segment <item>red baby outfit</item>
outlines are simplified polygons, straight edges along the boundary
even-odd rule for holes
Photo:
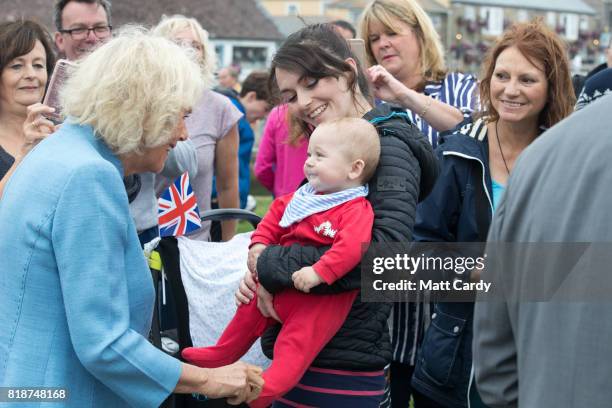
[[[274,307],[283,324],[274,347],[274,358],[271,365],[263,374],[265,385],[258,399],[250,403],[251,408],[266,407],[294,387],[320,351],[342,326],[357,295],[357,290],[331,295],[306,294],[293,289],[287,289],[274,296]],[[332,246],[313,267],[317,273],[327,284],[331,284],[357,266],[361,258],[362,245],[370,242],[374,215],[370,203],[363,197],[356,198],[319,213],[313,214],[285,228],[278,226],[293,193],[275,200],[252,236],[251,246],[258,243],[288,246],[296,243],[306,246]],[[241,305],[215,346],[203,348],[191,348],[183,350],[183,358],[197,365],[210,368],[223,366],[237,361],[263,333],[267,327],[277,324],[275,320],[264,317],[259,311],[256,299],[246,305]]]

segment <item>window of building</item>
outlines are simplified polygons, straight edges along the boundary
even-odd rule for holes
[[[438,14],[430,14],[431,20],[434,27],[437,32],[440,33],[443,29],[443,22],[442,17]]]
[[[520,8],[517,12],[517,21],[521,22],[525,22],[529,20],[529,16],[527,10],[521,9]]]
[[[556,28],[557,22],[557,17],[555,12],[547,12],[546,15],[546,24],[550,27],[554,29]]]
[[[261,69],[266,66],[268,53],[268,48],[264,47],[250,46],[234,46],[232,52],[232,64],[240,66],[242,70],[249,72],[254,69]]]
[[[498,7],[482,7],[480,10],[480,18],[488,22],[483,31],[483,34],[488,35],[496,36],[502,34],[504,21],[503,9]]]
[[[287,9],[287,15],[295,16],[300,14],[299,5],[298,3],[289,3],[286,5]]]
[[[579,27],[580,31],[584,32],[589,31],[589,21],[588,17],[584,16],[580,16],[580,20]]]
[[[223,63],[225,55],[225,47],[222,45],[218,44],[214,46],[215,48],[215,52],[217,60],[217,62],[222,66],[226,64],[223,64]]]
[[[570,41],[574,41],[578,39],[579,20],[579,16],[575,14],[568,13],[560,14],[560,20],[561,26],[565,28],[564,35],[566,39]]]
[[[476,10],[474,6],[465,6],[464,11],[464,18],[469,21],[475,21],[476,19]]]

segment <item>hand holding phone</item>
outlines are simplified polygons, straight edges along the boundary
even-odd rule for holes
[[[27,115],[22,127],[24,138],[24,143],[22,147],[21,154],[24,155],[35,145],[41,140],[57,130],[60,125],[56,125],[45,116],[54,115],[54,108],[49,107],[41,103],[37,103],[27,107]]]
[[[353,54],[358,60],[362,68],[365,72],[368,66],[365,44],[363,39],[347,39],[348,44],[350,49]]]
[[[60,108],[59,95],[60,91],[69,77],[76,65],[73,63],[65,59],[59,59],[56,64],[43,100],[43,104],[55,109],[54,112],[47,112],[43,115],[56,124],[60,123],[64,120]]]

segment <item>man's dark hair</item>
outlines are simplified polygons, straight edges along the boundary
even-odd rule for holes
[[[250,92],[255,92],[257,100],[270,100],[270,89],[268,85],[269,76],[269,72],[259,71],[254,71],[249,74],[245,79],[241,85],[240,97],[244,97]]]
[[[330,23],[333,24],[331,25],[337,26],[350,31],[352,33],[352,37],[356,39],[357,32],[356,34],[356,30],[352,24],[347,21],[343,20],[336,20]]]
[[[101,5],[105,11],[107,16],[108,24],[111,25],[111,5],[110,1],[106,0],[56,0],[54,8],[54,23],[58,31],[63,30],[62,23],[62,15],[63,11],[67,4],[73,1],[78,3],[97,4]]]

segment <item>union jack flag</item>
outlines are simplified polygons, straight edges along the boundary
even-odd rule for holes
[[[181,236],[193,231],[201,227],[201,223],[196,198],[189,182],[189,177],[187,172],[176,179],[161,196],[158,201],[158,218],[160,233],[160,237],[169,236]]]

